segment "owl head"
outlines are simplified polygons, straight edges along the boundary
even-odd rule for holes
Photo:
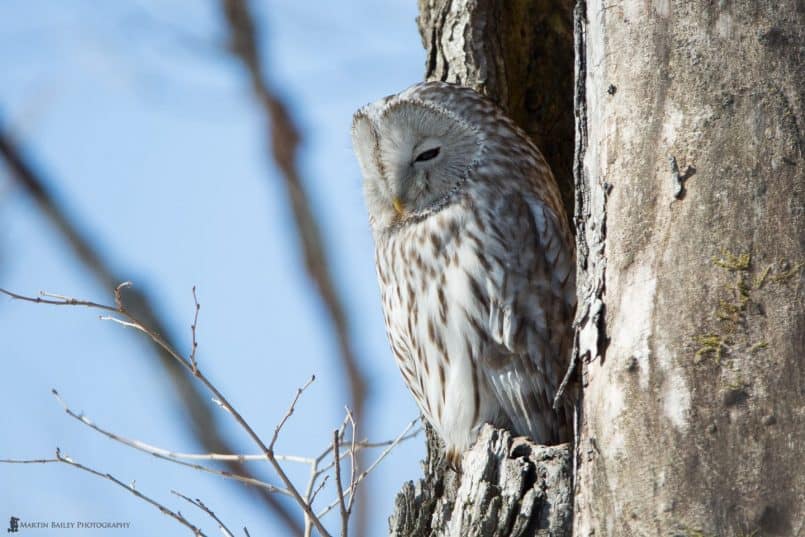
[[[468,121],[467,116],[461,112],[471,112],[467,99],[480,102],[483,98],[472,90],[448,84],[431,82],[415,85],[400,93],[366,105],[354,115],[352,131],[353,146],[364,178],[364,191],[371,224],[375,230],[382,230],[421,216],[439,208],[458,190],[478,161],[483,150],[485,136],[479,128]]]

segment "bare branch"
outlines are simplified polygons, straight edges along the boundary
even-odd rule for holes
[[[245,484],[262,488],[273,493],[279,493],[291,496],[288,491],[252,477],[242,475],[197,464],[189,463],[180,460],[182,455],[188,458],[195,458],[186,454],[179,454],[136,440],[124,437],[100,427],[83,414],[77,414],[68,406],[57,390],[52,389],[52,393],[62,407],[66,414],[99,433],[113,440],[135,449],[149,454],[157,458],[164,460],[196,470],[235,480]],[[265,456],[260,455],[261,460],[266,460]]]
[[[234,535],[218,516],[199,499],[192,499],[174,490],[170,490],[173,494],[181,498],[202,510],[215,520],[219,528],[226,537],[234,537]]]
[[[351,445],[349,450],[350,462],[350,473],[349,496],[347,507],[347,514],[348,516],[351,512],[354,500],[357,483],[356,482],[356,473],[357,469],[355,456],[356,452],[355,440],[356,434],[356,425],[349,408],[346,408],[346,415],[348,420],[351,425]]]
[[[197,296],[196,287],[194,284],[192,291],[195,307],[193,323],[191,325],[191,351],[189,357],[192,367],[194,375],[197,369],[196,352],[198,347],[197,338],[197,326],[200,307]]]
[[[0,463],[7,464],[39,464],[56,463],[61,462],[60,460],[55,458],[49,459],[0,459]]]
[[[419,420],[419,417],[409,422],[404,430],[390,443],[367,469],[361,472],[355,483],[359,483],[375,469],[391,452],[398,445],[404,440],[411,437],[408,433]]]
[[[115,287],[114,292],[114,297],[116,306],[119,311],[124,309],[123,304],[123,300],[121,294],[123,289],[129,288],[133,286],[132,281],[125,281],[120,283]]]
[[[109,319],[143,332],[157,345],[182,366],[191,372],[213,396],[213,400],[229,412],[236,422],[259,448],[265,456],[267,460],[277,474],[288,492],[323,537],[329,537],[329,534],[311,508],[290,480],[274,454],[273,449],[266,445],[260,437],[243,417],[238,410],[231,405],[226,397],[211,382],[196,365],[173,349],[161,336],[144,325],[128,311],[119,295],[122,285],[115,288],[115,299],[117,306],[113,308],[82,300],[73,299],[68,297],[60,297],[55,299],[57,305],[79,305],[99,308],[107,311],[111,309],[124,318],[109,317]],[[38,302],[35,298],[19,295],[15,293],[4,292],[10,296],[33,302]],[[275,430],[275,434],[290,414],[300,394],[297,395],[289,411]],[[312,383],[311,379],[304,387]]]
[[[81,231],[82,227],[70,217],[50,190],[46,176],[38,171],[19,149],[9,133],[0,129],[0,155],[7,165],[11,179],[32,198],[43,214],[55,227],[81,263],[103,288],[112,287],[124,279],[112,269],[113,264],[103,257],[86,234]],[[173,383],[175,393],[179,394],[192,425],[189,429],[209,451],[235,452],[221,433],[209,408],[198,389],[159,345],[154,344],[153,350]],[[172,341],[167,323],[157,315],[158,307],[146,292],[129,289],[126,293],[127,301],[133,314],[156,333],[165,335],[166,341]],[[290,534],[298,535],[302,531],[297,518],[290,512],[289,508],[259,488],[264,503],[283,523]],[[246,474],[245,466],[236,461],[227,461],[232,472]],[[50,303],[40,299],[39,302]]]
[[[117,308],[90,301],[82,300],[44,292],[40,292],[41,296],[35,297],[27,296],[16,293],[0,288],[0,293],[4,294],[14,299],[36,303],[53,305],[76,306],[85,306],[91,308],[100,309],[108,311],[117,312]],[[53,299],[41,298],[44,297],[57,297]]]
[[[351,514],[359,484],[400,442],[416,435],[420,431],[410,432],[419,418],[412,420],[397,438],[388,442],[371,443],[367,441],[357,441],[357,427],[352,413],[347,407],[342,425],[334,432],[334,441],[316,457],[286,456],[274,454],[274,447],[282,429],[295,411],[296,406],[305,390],[316,380],[314,375],[297,390],[286,412],[275,427],[270,443],[266,446],[241,415],[211,383],[199,368],[195,360],[181,356],[155,333],[128,312],[119,291],[130,282],[115,288],[115,307],[62,295],[44,293],[39,297],[31,297],[0,289],[0,292],[18,300],[55,305],[80,306],[113,312],[117,315],[102,317],[144,333],[195,376],[213,395],[213,400],[227,411],[260,448],[263,453],[255,455],[222,454],[214,453],[196,454],[178,453],[119,435],[96,425],[87,417],[72,410],[56,390],[51,390],[54,396],[69,416],[108,438],[161,459],[194,469],[228,478],[272,492],[284,494],[294,499],[303,510],[305,522],[304,535],[309,536],[314,527],[325,537],[329,535],[319,519],[340,503],[342,521],[342,533],[348,530],[348,520]],[[281,488],[245,475],[211,468],[199,464],[186,462],[181,459],[234,461],[259,460],[268,461],[283,481],[285,488]],[[280,461],[310,464],[310,476],[303,497],[295,488],[280,465]],[[317,515],[313,512],[313,503],[329,477],[326,472],[335,466],[338,498]],[[368,469],[359,473],[358,453],[363,449],[383,446],[384,450]],[[345,492],[341,472],[341,461],[349,456],[351,467],[348,487]],[[347,427],[351,428],[351,439],[347,442],[344,438]],[[321,464],[331,453],[333,460],[322,468]],[[194,292],[194,301],[198,312],[198,302]],[[55,462],[49,459],[40,459],[39,462]],[[341,450],[341,446],[348,446],[347,450]]]
[[[269,444],[269,448],[273,453],[274,446],[281,430],[287,421],[295,411],[295,407],[299,399],[303,393],[317,378],[313,374],[310,378],[302,387],[298,388],[294,397],[285,414],[275,428],[272,438]]]
[[[171,510],[162,504],[137,490],[132,486],[126,484],[109,473],[104,473],[89,467],[85,466],[62,454],[58,447],[55,458],[47,459],[0,459],[0,463],[19,464],[37,464],[60,463],[66,464],[96,476],[114,483],[140,499],[145,501],[158,509],[164,514],[174,519],[189,529],[197,536],[205,536],[201,529],[189,522],[180,512]]]
[[[412,431],[412,426],[418,422],[420,418],[415,418],[406,427],[402,434],[394,439],[381,442],[372,442],[362,441],[355,444],[356,449],[366,449],[371,448],[390,447],[389,452],[400,443],[418,436],[424,429],[420,427]],[[330,444],[325,451],[322,452],[317,459],[320,464],[332,451],[332,445]],[[335,461],[332,461],[319,469],[317,477],[332,469]],[[349,454],[349,450],[340,454],[342,459]],[[380,461],[376,460],[370,468],[374,469]],[[384,458],[388,453],[381,454]],[[346,445],[343,441],[341,445]]]
[[[319,492],[323,489],[327,482],[329,478],[329,475],[325,475],[324,477],[315,490],[313,490],[310,496],[310,502],[308,502],[312,505],[315,500],[315,499]]]
[[[359,474],[355,481],[355,486],[359,485],[389,454],[396,446],[406,438],[411,438],[408,434],[419,419],[418,417],[410,422],[402,432],[387,446],[370,466]],[[339,502],[338,498],[322,510],[318,512],[317,516],[321,518],[332,510]]]
[[[341,475],[339,451],[339,446],[341,442],[339,431],[335,430],[333,433],[333,442],[332,444],[335,462],[335,478],[337,494],[337,500],[339,507],[341,518],[341,537],[348,537],[348,530],[349,516],[345,499],[342,482]]]

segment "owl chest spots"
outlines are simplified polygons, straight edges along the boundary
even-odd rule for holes
[[[484,317],[489,304],[483,272],[493,263],[483,257],[477,226],[469,222],[465,211],[449,211],[405,229],[379,248],[377,262],[387,329],[394,354],[406,382],[426,415],[438,423],[461,418],[468,429],[478,418],[480,399],[475,361],[485,343]]]

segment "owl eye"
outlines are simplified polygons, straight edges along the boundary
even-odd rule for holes
[[[440,147],[436,147],[425,151],[421,153],[415,158],[415,162],[424,162],[432,159],[439,155]]]

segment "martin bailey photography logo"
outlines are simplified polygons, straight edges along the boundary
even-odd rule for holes
[[[17,533],[23,530],[60,529],[77,529],[86,530],[97,529],[101,530],[120,529],[128,529],[132,526],[130,522],[116,521],[51,521],[43,520],[25,521],[15,516],[11,516],[9,520],[9,526],[6,533]]]

